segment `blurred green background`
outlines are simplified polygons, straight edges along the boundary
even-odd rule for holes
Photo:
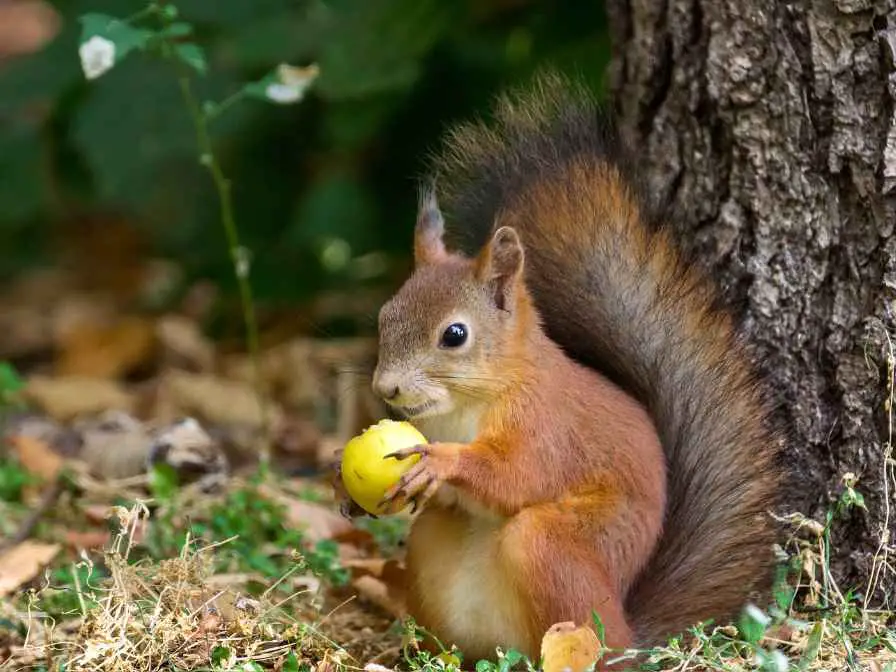
[[[196,88],[202,98],[220,101],[247,81],[261,78],[281,61],[301,66],[316,61],[322,73],[302,103],[283,107],[258,101],[242,101],[213,123],[214,141],[226,173],[233,181],[237,220],[244,245],[253,252],[252,281],[260,306],[297,306],[327,290],[352,291],[363,285],[393,282],[409,253],[416,198],[415,184],[426,156],[452,121],[487,114],[491,98],[503,88],[525,79],[545,64],[579,75],[598,92],[610,54],[603,2],[502,0],[253,0],[179,0],[182,18],[194,24],[209,61],[208,75],[197,78]],[[67,241],[104,236],[103,217],[126,223],[147,242],[149,255],[177,260],[187,279],[209,278],[232,297],[236,287],[208,173],[198,165],[194,133],[169,64],[138,52],[94,82],[86,83],[78,61],[79,16],[90,11],[125,17],[144,7],[141,1],[77,0],[52,3],[62,20],[60,34],[38,52],[0,62],[0,278],[5,282],[37,264],[54,263]],[[99,251],[90,263],[106,264]]]

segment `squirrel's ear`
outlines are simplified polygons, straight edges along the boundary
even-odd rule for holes
[[[442,239],[444,232],[444,220],[438,205],[434,187],[430,185],[422,189],[420,194],[414,240],[414,258],[416,267],[443,260],[447,255]]]
[[[498,308],[504,310],[511,295],[523,271],[524,253],[523,246],[518,234],[515,229],[509,226],[501,226],[495,232],[491,240],[482,251],[477,259],[476,268],[477,276],[482,282],[492,284],[495,288],[495,298]]]

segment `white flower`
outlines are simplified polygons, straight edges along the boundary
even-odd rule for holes
[[[303,98],[306,91],[320,73],[317,65],[313,64],[307,67],[297,67],[286,64],[280,64],[277,69],[277,81],[268,85],[265,90],[265,95],[273,102],[284,104],[296,103]]]
[[[115,60],[115,44],[108,39],[98,36],[94,36],[79,47],[79,54],[83,71],[87,79],[94,79],[102,75],[113,67]]]
[[[265,92],[267,97],[272,101],[277,103],[286,104],[294,103],[301,99],[303,93],[299,88],[279,83],[271,83],[266,88]]]

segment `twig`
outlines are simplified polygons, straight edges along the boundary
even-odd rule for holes
[[[4,551],[28,539],[40,520],[55,503],[58,499],[62,490],[62,479],[61,475],[54,478],[44,489],[40,500],[37,505],[29,514],[27,518],[23,521],[14,535],[0,544],[0,552]]]
[[[178,79],[184,100],[193,119],[200,156],[200,163],[208,169],[212,177],[220,203],[221,218],[228,244],[231,258],[240,293],[248,347],[260,410],[262,431],[264,442],[260,456],[262,469],[266,470],[269,463],[271,438],[268,418],[267,403],[263,390],[259,360],[259,341],[254,302],[249,276],[248,261],[245,248],[241,246],[235,220],[231,194],[231,186],[215,156],[208,128],[207,117],[200,107],[192,91],[190,79],[187,75],[183,75]]]

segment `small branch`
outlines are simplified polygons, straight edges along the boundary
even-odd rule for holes
[[[62,490],[62,475],[55,477],[44,489],[40,500],[24,521],[23,520],[15,534],[10,538],[0,543],[0,553],[15,546],[29,538],[40,520],[55,503],[58,499]]]
[[[189,77],[183,74],[179,79],[182,94],[194,122],[200,156],[200,163],[208,169],[213,179],[219,199],[222,221],[240,293],[248,347],[260,410],[264,443],[261,456],[261,467],[265,471],[270,461],[271,441],[267,404],[263,389],[259,359],[259,342],[254,303],[249,276],[248,262],[245,258],[245,251],[240,243],[232,205],[230,183],[224,174],[214,154],[208,127],[208,120],[193,94]],[[233,96],[225,101],[228,106],[239,97]]]

